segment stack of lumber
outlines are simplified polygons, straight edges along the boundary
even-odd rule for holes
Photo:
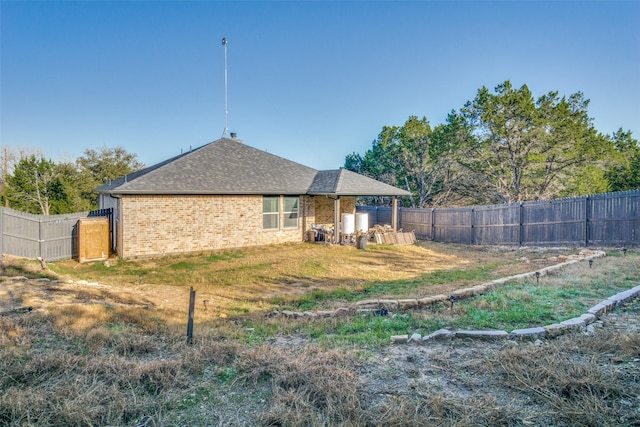
[[[414,244],[416,240],[415,234],[412,230],[411,232],[395,231],[389,226],[382,226],[376,225],[369,230],[369,235],[374,237],[372,239],[375,243],[382,244],[403,245]]]

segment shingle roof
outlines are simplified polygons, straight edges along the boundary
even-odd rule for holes
[[[307,193],[311,195],[362,196],[391,196],[410,195],[409,192],[362,175],[345,169],[335,170],[319,171]]]
[[[123,194],[287,194],[293,195],[308,194],[353,195],[408,195],[408,192],[347,170],[320,171],[249,146],[233,139],[223,138],[160,163],[118,179],[96,189],[100,193]]]

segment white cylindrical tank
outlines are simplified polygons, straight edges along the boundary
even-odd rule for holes
[[[365,234],[368,230],[369,219],[368,218],[368,213],[356,213],[355,222],[355,228],[357,232],[365,232]]]
[[[353,234],[355,230],[355,221],[354,214],[350,213],[343,213],[342,216],[342,221],[341,232],[344,234]]]

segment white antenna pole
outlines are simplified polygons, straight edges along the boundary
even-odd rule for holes
[[[225,127],[223,132],[222,137],[229,137],[228,120],[228,105],[227,82],[227,41],[226,37],[222,37],[222,44],[224,47],[224,73],[225,95]]]

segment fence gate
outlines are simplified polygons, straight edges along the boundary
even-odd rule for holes
[[[110,225],[112,216],[112,209],[59,215],[36,215],[17,211],[10,208],[0,207],[0,247],[3,254],[29,258],[36,258],[40,257],[50,261],[78,257],[78,221],[82,218],[103,216],[107,217]],[[109,225],[110,234],[114,228]]]
[[[78,242],[78,261],[82,262],[108,259],[110,255],[110,246],[109,219],[105,217],[90,217],[79,219],[77,228]]]

